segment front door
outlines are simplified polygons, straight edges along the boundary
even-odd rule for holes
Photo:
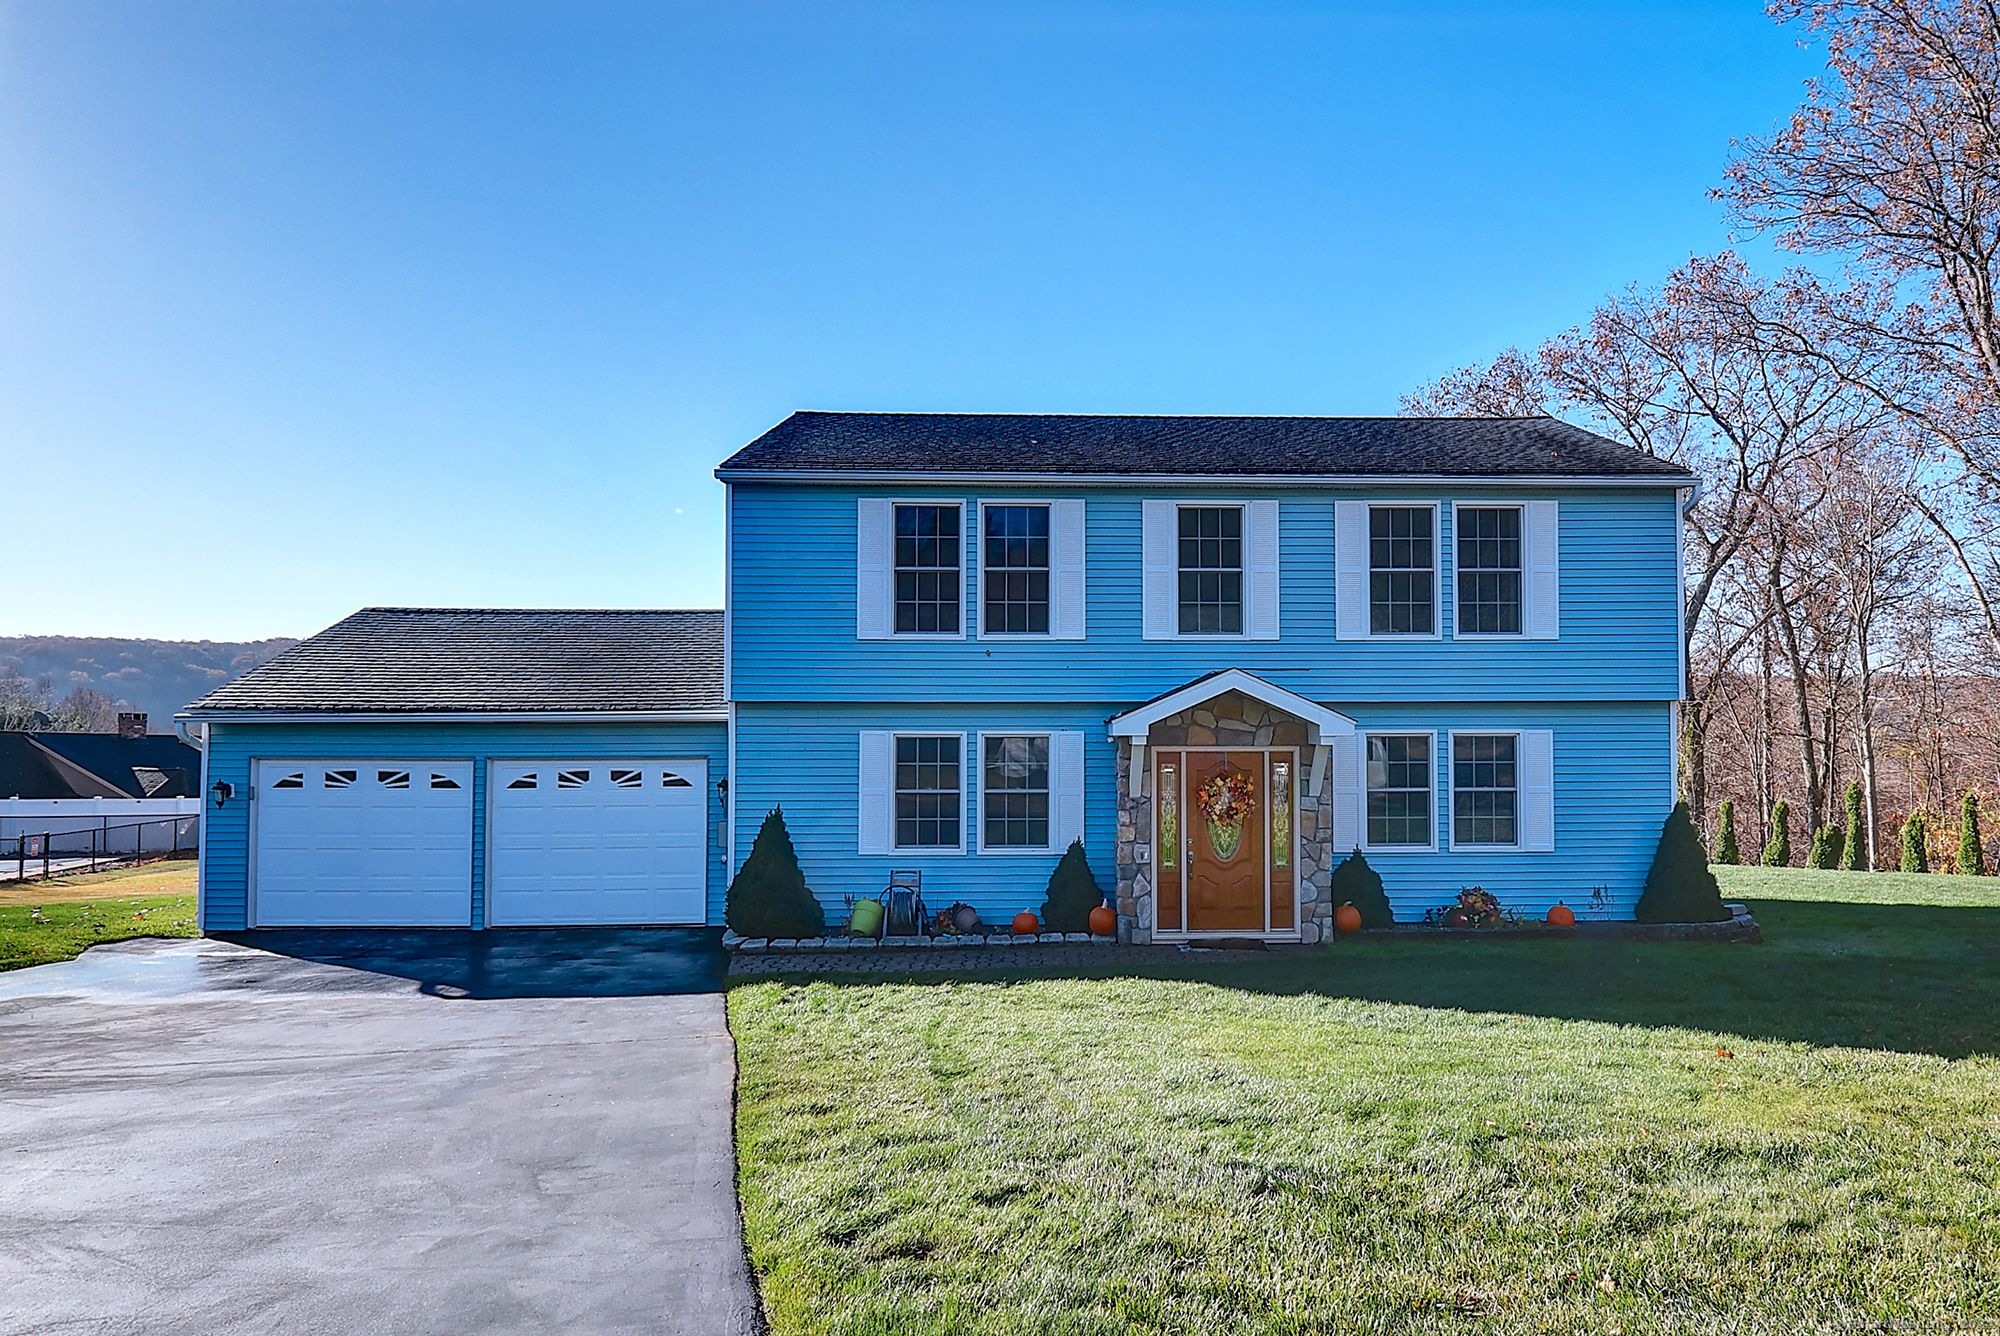
[[[1295,929],[1294,831],[1296,753],[1288,748],[1251,750],[1161,750],[1155,754],[1156,928],[1167,933],[1292,933]]]

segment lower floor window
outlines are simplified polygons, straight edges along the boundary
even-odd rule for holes
[[[984,737],[984,765],[982,795],[984,818],[984,847],[1045,848],[1049,845],[1049,737],[1031,736]]]
[[[957,847],[961,844],[961,740],[955,736],[898,736],[895,740],[895,843],[898,848]]]
[[[1431,842],[1431,739],[1429,735],[1373,735],[1366,738],[1366,807],[1367,843],[1372,846],[1428,846]]]
[[[1517,844],[1517,738],[1512,735],[1490,736],[1457,736],[1453,738],[1453,839],[1456,844]]]

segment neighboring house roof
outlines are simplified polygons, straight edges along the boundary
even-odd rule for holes
[[[1287,479],[1420,477],[1606,479],[1670,486],[1692,485],[1692,474],[1677,465],[1551,417],[1499,418],[1250,417],[797,412],[726,460],[716,472],[724,480],[759,476],[806,481],[813,475],[938,474],[1021,474],[1103,478],[1201,476]]]
[[[131,797],[180,797],[199,796],[201,753],[178,738],[167,734],[130,738],[107,733],[44,732],[33,735],[34,742]]]
[[[603,714],[712,713],[719,716],[727,709],[723,691],[723,614],[712,610],[550,610],[365,608],[188,706],[186,714],[195,718],[242,714]]]

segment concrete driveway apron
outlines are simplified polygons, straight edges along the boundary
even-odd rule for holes
[[[734,1056],[719,989],[721,957],[713,933],[581,929],[573,932],[255,934],[236,940],[144,941],[94,948],[77,961],[0,974],[0,1330],[9,1333],[749,1333],[762,1330],[736,1212],[731,1114]]]

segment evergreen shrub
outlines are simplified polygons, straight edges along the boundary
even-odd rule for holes
[[[724,919],[730,929],[748,938],[810,938],[825,935],[824,911],[807,887],[780,807],[769,811],[754,841],[751,853],[728,887]]]
[[[1956,871],[1962,875],[1980,876],[1987,875],[1987,871],[1979,822],[1977,796],[1967,791],[1962,801],[1960,834],[1956,862]]]
[[[1909,873],[1929,873],[1926,824],[1922,812],[1912,812],[1907,818],[1901,831],[1901,842],[1902,848],[1900,870]]]
[[[1083,843],[1079,838],[1071,844],[1062,857],[1050,878],[1040,916],[1044,932],[1087,932],[1089,913],[1104,902],[1103,893],[1089,869]]]
[[[1718,843],[1713,861],[1717,864],[1733,866],[1741,863],[1736,832],[1733,800],[1724,799],[1720,807]]]
[[[1343,904],[1352,903],[1360,912],[1363,929],[1379,929],[1392,927],[1394,923],[1393,913],[1380,877],[1369,865],[1360,851],[1356,850],[1335,868],[1329,883],[1331,904],[1336,908]]]
[[[1867,846],[1862,785],[1856,780],[1848,786],[1845,797],[1847,841],[1840,866],[1846,870],[1867,870]]]
[[[1814,833],[1807,866],[1814,869],[1827,870],[1838,870],[1845,847],[1844,831],[1839,825],[1827,824]]]
[[[1731,916],[1721,899],[1719,885],[1712,871],[1685,802],[1677,803],[1666,820],[1652,866],[1635,914],[1639,921],[1649,923],[1686,923],[1727,921]]]
[[[1791,862],[1790,823],[1790,806],[1781,799],[1776,802],[1771,812],[1772,835],[1762,854],[1761,863],[1766,866],[1789,866]]]

